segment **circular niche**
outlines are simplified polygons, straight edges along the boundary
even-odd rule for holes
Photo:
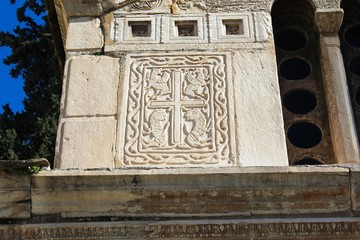
[[[314,147],[321,142],[322,138],[322,132],[319,127],[314,124],[307,122],[300,122],[294,124],[288,129],[288,133],[287,136],[290,142],[295,146],[301,148],[310,148]]]
[[[344,36],[347,43],[348,43],[354,47],[360,47],[360,25],[350,27],[348,30],[347,29]]]
[[[319,165],[323,163],[318,160],[311,158],[305,158],[303,159],[302,159],[294,163],[294,165]]]
[[[280,68],[280,73],[285,79],[290,80],[301,80],[307,77],[311,72],[311,68],[309,63],[304,60],[300,58],[291,58],[286,60],[281,63]]]
[[[306,38],[304,33],[298,30],[294,29],[287,29],[280,32],[276,35],[275,43],[277,47],[283,50],[290,51],[294,51],[302,49],[307,43],[307,38]]]
[[[315,96],[315,95],[308,91],[304,90],[294,90],[296,91],[291,91],[285,94],[283,100],[285,108],[289,111],[296,114],[305,114],[311,111],[315,108],[317,104],[317,100]]]
[[[360,56],[357,56],[353,58],[350,62],[350,71],[355,74],[359,76],[360,76]]]

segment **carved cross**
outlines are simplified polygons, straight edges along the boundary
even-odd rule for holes
[[[150,101],[150,107],[155,108],[164,108],[171,107],[173,112],[173,120],[172,129],[173,143],[181,143],[181,134],[182,112],[182,107],[205,107],[205,103],[204,100],[198,100],[192,99],[182,100],[181,97],[182,90],[181,86],[182,80],[182,76],[181,71],[172,71],[172,80],[173,84],[172,93],[172,100],[154,100]]]

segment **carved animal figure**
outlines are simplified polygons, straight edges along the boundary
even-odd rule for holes
[[[209,131],[210,130],[205,117],[201,110],[196,108],[192,108],[187,110],[185,116],[186,120],[192,120],[194,124],[187,136],[186,139],[189,145],[193,147],[204,147],[208,145],[207,142],[209,140],[206,135]]]
[[[203,71],[200,69],[196,69],[195,71],[191,71],[187,72],[185,76],[185,80],[189,83],[185,89],[185,94],[186,94],[193,97],[199,96],[203,97],[204,96],[203,92],[204,88],[206,85],[207,84],[205,78]]]
[[[154,91],[154,95],[150,98],[152,99],[156,99],[157,97],[165,95],[169,93],[170,91],[168,86],[168,82],[170,79],[171,78],[169,73],[166,71],[162,72],[162,70],[160,69],[154,69],[151,73],[149,81],[149,84],[147,88],[148,89],[152,88]]]
[[[162,146],[166,145],[168,141],[166,131],[169,125],[168,118],[168,114],[165,109],[157,109],[150,115],[149,119],[149,122],[151,142],[155,143],[156,146]]]

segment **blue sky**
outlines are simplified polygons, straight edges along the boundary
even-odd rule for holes
[[[22,101],[25,95],[22,89],[23,87],[23,79],[14,79],[10,77],[10,67],[3,64],[3,59],[12,52],[10,48],[0,47],[0,106],[9,103],[14,112],[19,111],[23,109]],[[23,0],[18,0],[17,3],[12,5],[9,0],[2,0],[0,11],[0,30],[12,32],[12,29],[18,25],[16,17],[16,8],[22,4]],[[2,107],[0,107],[0,112],[2,112]]]

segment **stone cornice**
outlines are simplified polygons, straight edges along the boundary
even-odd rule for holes
[[[84,171],[74,170],[62,170],[42,171],[36,175],[19,177],[3,173],[0,176],[0,190],[5,194],[1,201],[0,218],[7,219],[29,219],[30,216],[55,214],[65,218],[102,217],[170,217],[237,216],[248,217],[265,216],[269,217],[284,216],[292,216],[305,217],[311,215],[328,217],[341,215],[350,217],[360,212],[359,189],[360,171],[357,167],[347,168],[330,166],[326,167],[261,167],[247,168],[195,169],[109,170]],[[12,194],[17,191],[17,195]]]
[[[153,169],[145,170],[135,169],[123,170],[119,169],[89,170],[61,170],[43,171],[31,176],[13,176],[0,171],[0,191],[2,195],[0,202],[0,238],[5,240],[10,239],[223,239],[293,239],[297,237],[309,239],[337,239],[341,238],[356,239],[360,231],[360,221],[358,217],[360,212],[359,195],[360,169],[357,165],[347,166],[328,165],[319,167],[263,167],[208,169]]]

